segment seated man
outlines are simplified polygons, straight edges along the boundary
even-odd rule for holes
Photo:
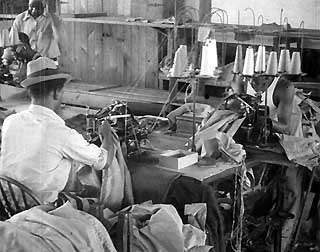
[[[42,203],[51,203],[56,201],[59,192],[63,191],[67,183],[73,161],[91,166],[97,170],[105,169],[109,167],[114,155],[114,149],[110,126],[106,121],[100,128],[100,136],[102,143],[101,148],[89,143],[76,131],[66,126],[64,120],[58,115],[62,97],[64,90],[64,84],[71,79],[70,75],[59,72],[54,61],[45,57],[41,57],[28,63],[27,70],[27,78],[21,84],[28,92],[31,98],[31,104],[27,110],[8,116],[4,121],[2,129],[1,156],[1,161],[0,174],[8,176],[18,181],[31,189],[36,195]]]
[[[259,75],[257,76],[253,76],[252,80],[246,83],[245,83],[239,78],[235,84],[234,82],[234,89],[239,92],[244,91],[248,94],[254,96],[260,93],[262,101],[261,105],[265,105],[265,92],[267,92],[267,104],[269,108],[269,114],[272,121],[273,129],[277,132],[295,136],[299,137],[303,137],[302,130],[301,119],[302,115],[298,106],[299,101],[295,95],[295,89],[291,82],[287,79],[283,77],[275,77]]]
[[[269,108],[269,117],[272,121],[272,127],[275,132],[281,133],[298,137],[303,137],[302,124],[302,114],[299,105],[299,100],[295,93],[295,89],[292,83],[285,77],[274,77],[259,75],[254,77],[247,83],[240,78],[234,83],[236,91],[244,91],[251,95],[261,94],[262,104],[265,104],[265,99],[267,99],[267,104]],[[285,186],[284,199],[282,203],[281,210],[293,214],[294,218],[285,220],[282,230],[282,248],[286,248],[291,238],[293,228],[299,212],[302,196],[302,190],[303,170],[297,166],[294,165],[287,168],[285,172],[286,183]],[[267,92],[267,97],[265,97],[265,92]]]

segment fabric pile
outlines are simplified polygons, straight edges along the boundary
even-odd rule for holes
[[[236,144],[232,137],[238,129],[243,122],[244,118],[239,118],[239,114],[229,110],[216,110],[210,118],[203,122],[202,126],[196,134],[195,139],[196,149],[199,151],[201,148],[201,157],[213,157],[217,158],[222,154],[227,160],[231,160],[239,163],[243,160],[245,156],[245,152],[240,144]]]
[[[312,138],[302,138],[286,135],[280,135],[280,143],[284,150],[289,160],[301,165],[310,169],[319,165],[320,149],[320,142]]]
[[[166,252],[175,251],[192,251],[207,252],[213,247],[205,245],[206,235],[204,230],[190,224],[183,224],[175,208],[171,205],[157,204],[153,204],[150,202],[146,202],[138,205],[133,205],[132,207],[121,210],[124,211],[129,211],[132,215],[134,220],[133,223],[133,251],[145,252],[156,251],[162,251]],[[115,214],[117,215],[105,216],[111,227],[116,224],[119,213]],[[205,215],[202,216],[201,226],[204,227],[205,223]],[[189,206],[189,214],[194,213]],[[106,211],[105,214],[107,215],[110,213]],[[195,208],[199,210],[199,205]]]
[[[33,208],[15,215],[10,219],[4,222],[0,222],[0,230],[1,236],[0,251],[26,251],[59,252],[63,251],[74,252],[84,251],[107,252],[117,252],[108,233],[101,223],[93,216],[81,211],[75,210],[70,203],[66,203],[61,207],[51,211],[47,212],[38,207]]]

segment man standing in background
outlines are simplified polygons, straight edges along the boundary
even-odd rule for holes
[[[19,39],[19,32],[22,32],[29,36],[30,45],[32,49],[39,53],[41,55],[52,59],[57,62],[60,52],[58,44],[59,37],[58,24],[57,20],[48,12],[47,8],[47,0],[29,0],[29,9],[19,14],[15,19],[12,27],[10,33],[10,41],[12,45],[16,45],[22,43]]]

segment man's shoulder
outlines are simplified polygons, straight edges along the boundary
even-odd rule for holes
[[[15,122],[17,120],[22,120],[22,116],[23,118],[24,116],[28,111],[26,110],[22,110],[24,111],[14,112],[12,113],[7,116],[6,117],[4,120],[4,122],[9,122],[13,121]]]
[[[15,20],[22,21],[23,21],[23,20],[28,13],[28,11],[25,11],[21,13],[16,16]]]

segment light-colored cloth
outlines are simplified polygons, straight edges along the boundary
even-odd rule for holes
[[[111,165],[107,169],[103,170],[102,183],[101,187],[100,202],[104,208],[108,208],[115,212],[120,210],[124,206],[132,205],[134,202],[132,186],[131,177],[125,161],[123,156],[119,140],[114,136],[115,153]]]
[[[18,214],[14,216],[10,219],[4,222],[0,222],[0,251],[30,251],[53,252],[60,252],[64,251],[73,252],[85,251],[106,252],[117,252],[108,233],[101,223],[94,217],[84,212],[76,210],[71,207],[70,203],[67,203],[61,207],[49,212],[44,211],[36,207]]]
[[[289,160],[293,162],[308,168],[311,170],[315,167],[319,165],[320,147],[320,142],[313,138],[304,138],[292,136],[282,134],[279,135],[280,139],[280,143],[284,150]]]
[[[3,124],[2,131],[1,164],[0,173],[9,176],[30,188],[39,198],[43,202],[52,202],[56,200],[59,192],[63,190],[67,182],[73,160],[82,164],[87,164],[98,170],[102,169],[106,165],[108,155],[107,151],[87,142],[78,132],[66,126],[64,120],[58,116],[55,112],[50,109],[36,105],[30,105],[29,109],[12,115],[6,118]]]
[[[132,243],[133,251],[145,252],[156,251],[166,252],[191,251],[196,251],[203,252],[208,251],[212,246],[205,246],[205,241],[206,235],[204,231],[188,224],[184,225],[177,211],[172,205],[158,204],[152,204],[149,202],[132,206],[129,211],[134,219],[133,224],[133,241]],[[112,216],[107,220],[111,223],[115,223],[116,217]]]
[[[40,16],[35,19],[30,15],[28,11],[26,11],[19,14],[15,19],[12,27],[10,33],[10,41],[12,45],[20,44],[21,43],[18,36],[18,32],[23,32],[29,36],[31,48],[39,53],[43,56],[51,58],[57,58],[60,54],[58,43],[59,39],[58,33],[59,34],[57,25],[54,21],[53,17],[50,13],[46,11]]]
[[[216,110],[214,113],[205,123],[198,131],[195,136],[195,140],[196,150],[200,150],[201,147],[201,157],[210,157],[214,151],[218,151],[217,146],[213,144],[210,140],[215,139],[218,132],[226,132],[228,135],[228,131],[236,132],[233,129],[232,124],[238,120],[239,116],[238,114],[232,111],[226,110]],[[238,127],[241,125],[237,123]],[[234,135],[230,135],[231,137]]]
[[[182,115],[186,113],[193,112],[193,103],[185,103],[178,108],[170,112],[166,117],[172,121],[172,123],[176,123],[177,117]],[[208,114],[214,110],[211,106],[206,104],[202,104],[196,103],[195,106],[195,113],[197,117],[201,117],[203,118],[207,116]]]

